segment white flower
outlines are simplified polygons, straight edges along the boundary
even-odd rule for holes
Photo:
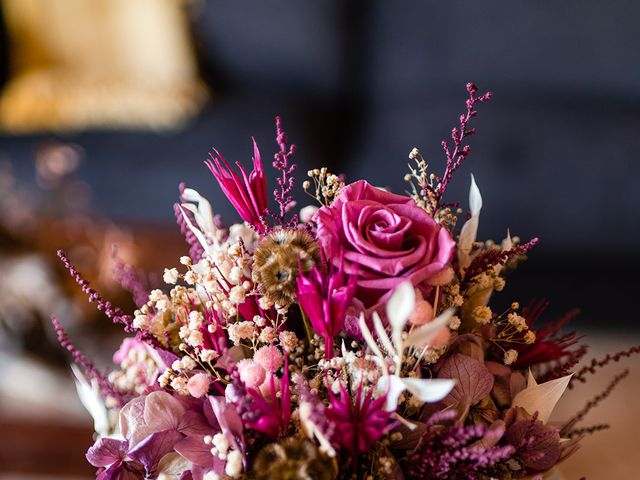
[[[465,269],[471,264],[471,257],[470,253],[474,242],[475,242],[479,223],[479,217],[482,206],[482,198],[480,192],[473,175],[471,175],[471,185],[469,195],[469,205],[471,216],[462,227],[458,243],[458,258],[461,271]]]
[[[516,361],[518,356],[518,352],[514,349],[510,349],[504,352],[504,364],[506,365],[510,365]]]
[[[177,269],[175,268],[167,269],[165,268],[163,276],[163,280],[168,284],[175,284],[177,281],[179,277],[179,273]]]
[[[109,414],[104,402],[97,380],[92,379],[90,383],[75,364],[71,364],[71,368],[75,377],[75,381],[77,392],[82,404],[94,420],[94,431],[101,437],[106,437],[111,433],[112,427],[109,418]]]
[[[423,402],[436,402],[445,397],[455,385],[455,381],[451,379],[438,379],[404,378],[400,376],[405,348],[415,345],[428,345],[431,339],[450,322],[452,311],[448,310],[430,322],[414,330],[403,340],[403,332],[415,304],[415,292],[411,282],[403,282],[395,291],[386,306],[387,317],[392,330],[390,339],[378,314],[374,312],[373,317],[374,327],[379,340],[389,355],[385,356],[374,339],[362,315],[359,320],[359,326],[362,334],[368,346],[374,354],[374,359],[382,369],[383,375],[377,383],[377,390],[387,394],[386,409],[391,411],[396,409],[399,396],[406,390]],[[385,360],[390,356],[393,361],[393,367],[389,370]]]
[[[242,465],[243,457],[241,453],[237,450],[233,450],[228,454],[227,461],[225,468],[225,473],[233,478],[238,477],[242,472]]]

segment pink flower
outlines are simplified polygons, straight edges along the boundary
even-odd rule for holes
[[[364,395],[362,385],[358,388],[354,400],[341,385],[340,396],[338,397],[330,393],[331,406],[326,410],[326,417],[335,428],[330,440],[334,447],[343,448],[353,455],[366,452],[384,435],[393,427],[394,423],[391,418],[392,413],[384,409],[386,395],[374,399],[370,391]]]
[[[344,262],[340,261],[338,268],[331,268],[329,272],[323,274],[316,266],[307,275],[301,274],[297,277],[297,297],[301,307],[308,317],[315,332],[325,338],[325,353],[329,359],[332,355],[333,339],[343,328],[347,310],[354,296],[356,285],[356,276],[347,277],[344,272]]]
[[[245,169],[237,161],[236,164],[240,170],[241,176],[235,172],[218,151],[214,150],[217,156],[211,155],[211,160],[205,162],[215,177],[223,191],[243,220],[250,224],[260,233],[265,233],[265,226],[262,220],[268,205],[266,179],[262,165],[258,148],[254,139],[253,171],[247,176]]]
[[[240,378],[247,388],[257,388],[264,382],[266,375],[265,369],[261,365],[254,361],[249,359],[242,359],[237,365]]]
[[[318,226],[317,239],[326,255],[336,266],[344,250],[345,272],[358,276],[356,296],[368,309],[384,300],[402,281],[409,280],[415,286],[427,285],[430,279],[438,276],[449,264],[455,249],[455,243],[448,231],[441,226],[409,197],[393,194],[374,187],[361,180],[345,187],[333,204],[320,208],[315,217]]]
[[[200,398],[206,395],[208,392],[210,384],[210,380],[208,375],[204,373],[198,373],[190,378],[188,381],[187,386],[190,395],[196,398]]]
[[[273,346],[263,346],[255,352],[253,359],[256,363],[263,367],[268,372],[276,372],[283,364],[283,355],[277,347]]]

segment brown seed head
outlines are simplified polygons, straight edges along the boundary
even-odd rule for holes
[[[320,258],[318,245],[310,234],[304,230],[294,229],[281,229],[273,232],[266,236],[259,244],[254,253],[253,272],[253,278],[257,285],[260,293],[276,304],[287,305],[293,302],[295,298],[296,279],[298,272],[298,260],[304,272],[308,272]]]
[[[322,456],[314,443],[306,439],[297,437],[289,437],[277,443],[273,443],[266,446],[259,452],[254,462],[252,479],[261,480],[305,480],[309,479],[326,480],[335,480],[337,471],[335,462]]]

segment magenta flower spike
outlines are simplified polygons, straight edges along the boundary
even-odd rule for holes
[[[316,266],[305,275],[301,273],[297,278],[297,297],[301,307],[308,317],[315,332],[323,337],[325,341],[325,353],[328,359],[332,357],[333,339],[342,330],[347,310],[354,296],[356,287],[356,277],[345,275],[343,258],[341,256],[338,269],[331,265],[327,274],[323,274]]]
[[[223,191],[243,220],[251,225],[260,233],[267,231],[264,222],[264,216],[268,206],[266,180],[258,148],[256,142],[252,138],[254,147],[253,164],[253,169],[248,176],[244,168],[238,161],[236,164],[240,171],[240,175],[236,173],[220,153],[214,149],[215,155],[210,153],[211,159],[205,162],[215,177]]]
[[[375,443],[393,427],[394,423],[391,419],[392,412],[388,412],[384,407],[386,400],[386,395],[374,399],[371,391],[365,394],[361,385],[358,389],[354,399],[341,384],[340,397],[330,393],[330,401],[331,405],[326,411],[326,417],[334,427],[334,434],[330,439],[334,447],[345,449],[352,455],[356,455],[367,452]]]

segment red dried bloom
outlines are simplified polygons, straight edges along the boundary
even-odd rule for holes
[[[215,177],[223,191],[243,220],[249,223],[260,233],[264,233],[266,229],[264,218],[268,203],[266,184],[266,179],[262,165],[258,148],[254,139],[253,141],[254,149],[253,164],[254,168],[249,175],[238,161],[236,163],[241,175],[237,174],[218,151],[214,149],[215,154],[210,154],[211,159],[205,162]]]
[[[586,347],[582,346],[573,348],[580,339],[576,332],[570,332],[566,334],[560,334],[561,328],[579,314],[577,309],[569,312],[557,321],[549,322],[536,331],[536,341],[530,345],[522,345],[517,348],[519,352],[517,361],[512,365],[516,369],[525,369],[533,365],[555,361],[568,357],[570,361],[574,357],[581,358],[586,352]],[[547,301],[535,301],[523,309],[523,314],[530,329],[531,329],[549,305]]]

